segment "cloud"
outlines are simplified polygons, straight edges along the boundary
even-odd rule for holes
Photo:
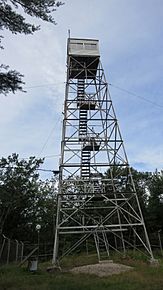
[[[2,61],[24,74],[26,83],[27,93],[11,94],[0,99],[0,130],[1,152],[3,156],[16,152],[24,156],[39,154],[51,131],[52,133],[41,155],[53,155],[60,153],[61,123],[65,91],[66,67],[66,50],[67,30],[71,29],[71,37],[96,38],[100,40],[100,48],[102,61],[106,76],[108,81],[125,89],[133,91],[137,94],[157,103],[163,106],[162,97],[162,89],[163,61],[162,50],[163,46],[162,33],[163,20],[162,16],[163,0],[105,0],[101,2],[96,0],[86,0],[80,1],[72,0],[66,2],[64,6],[58,9],[54,16],[58,23],[57,27],[41,21],[42,30],[31,36],[15,35],[5,31],[5,38],[3,42],[5,50],[0,52]],[[154,169],[161,166],[162,156],[163,131],[162,126],[163,118],[162,109],[119,90],[110,88],[112,97],[129,158],[132,164],[140,164],[140,167]],[[45,166],[53,167],[58,166],[58,158],[47,159]],[[58,119],[60,123],[58,128]]]
[[[147,149],[147,147],[139,152],[134,158],[133,163],[137,168],[137,164],[139,166],[141,165],[137,163],[136,160],[141,160],[142,162],[142,164],[141,169],[145,169],[148,171],[154,171],[156,168],[160,170],[161,169],[163,168],[163,151],[162,146],[156,147],[158,148],[154,148],[150,146]]]

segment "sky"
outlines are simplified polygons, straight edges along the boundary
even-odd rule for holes
[[[72,37],[79,38],[92,38],[99,39],[101,60],[110,89],[111,96],[121,131],[130,165],[141,171],[152,171],[163,168],[163,100],[162,96],[163,84],[163,0],[158,0],[65,0],[65,4],[52,14],[57,22],[57,26],[28,17],[28,21],[41,25],[41,30],[32,35],[14,35],[5,30],[3,42],[4,50],[0,50],[1,58],[1,63],[9,64],[11,69],[15,69],[24,75],[26,93],[19,92],[0,96],[0,137],[1,149],[0,156],[6,157],[15,152],[19,154],[20,158],[28,158],[29,156],[46,157],[42,168],[51,170],[58,169],[63,113],[62,115],[65,92],[66,68],[66,46],[69,28]],[[50,177],[51,172],[45,176]]]

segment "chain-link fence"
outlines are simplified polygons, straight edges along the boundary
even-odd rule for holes
[[[31,258],[35,258],[39,259],[39,261],[43,262],[45,261],[52,260],[53,250],[53,243],[47,243],[49,242],[31,244],[32,243],[25,242],[24,245],[24,257],[28,256],[32,251],[33,249],[38,248],[31,257]]]
[[[0,238],[0,264],[8,264],[11,262],[18,262],[22,261],[24,252],[24,243],[20,241],[14,240],[12,240],[8,238],[4,235],[1,235]]]
[[[149,236],[151,244],[152,250],[160,256],[163,256],[163,232],[162,230],[158,230],[158,231],[152,233],[151,232]]]
[[[47,261],[52,259],[53,247],[53,243],[48,242],[31,244],[30,242],[24,242],[10,239],[4,235],[0,235],[0,265],[8,264],[12,262],[18,263],[18,264],[22,262],[26,257],[30,259],[34,258],[42,262]],[[155,254],[158,254],[159,256],[163,256],[163,231],[159,229],[159,231],[152,233],[150,233],[150,240],[153,251],[154,250]],[[137,243],[136,247],[139,248],[139,246]],[[29,254],[31,253],[32,255]]]

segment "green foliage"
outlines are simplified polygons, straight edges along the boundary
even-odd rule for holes
[[[25,22],[25,18],[24,17],[13,10],[12,6],[7,4],[7,0],[6,2],[5,0],[0,3],[1,4],[0,8],[1,18],[1,22],[0,27],[3,31],[3,29],[7,29],[16,34],[18,33],[31,34],[35,31],[38,30],[39,27],[35,27],[35,26]],[[15,8],[18,8],[18,6],[14,4]],[[17,2],[16,0],[15,3]]]
[[[2,157],[0,160],[0,232],[11,238],[31,242],[36,242],[37,238],[36,225],[39,224],[41,225],[40,237],[42,242],[52,241],[53,235],[55,221],[56,203],[56,189],[54,186],[56,183],[55,177],[50,180],[42,181],[39,178],[38,170],[41,164],[43,164],[43,159],[38,159],[34,157],[29,157],[29,160],[19,159],[19,155],[14,153],[6,158]]]
[[[54,183],[55,185],[56,181],[53,177],[49,182],[49,180],[43,181],[39,181],[38,186],[38,191],[36,194],[35,208],[34,212],[33,221],[32,226],[33,224],[33,231],[35,234],[35,227],[38,222],[41,226],[40,236],[42,244],[44,242],[46,243],[52,241],[54,237],[55,222],[56,212],[56,188],[54,188]]]
[[[49,241],[51,242],[54,236],[56,208],[56,179],[54,178],[50,180],[42,181],[39,178],[38,170],[40,165],[43,164],[43,160],[30,156],[28,160],[20,159],[17,153],[2,159],[1,157],[0,162],[0,232],[11,238],[31,242],[37,242],[36,224],[41,224],[40,239],[42,243]],[[150,236],[154,231],[156,234],[152,236],[152,244],[158,244],[158,235],[157,231],[163,229],[163,204],[162,200],[163,188],[163,173],[157,173],[139,172],[134,169],[131,169],[136,188],[147,227]],[[67,240],[62,240],[63,246],[67,248],[71,242],[72,237],[69,235]],[[79,221],[82,216],[79,215]],[[71,219],[68,224],[71,225]],[[91,240],[89,244],[91,248]],[[103,202],[101,199],[101,206]],[[85,244],[83,247],[85,251]]]
[[[51,14],[52,12],[56,11],[56,8],[63,4],[61,1],[49,0],[29,0],[31,1],[25,0],[1,0],[0,3],[0,14],[1,16],[0,29],[7,29],[16,34],[18,33],[31,34],[39,29],[40,27],[30,23],[27,23],[25,18],[18,12],[16,11],[20,8],[22,8],[25,13],[33,17],[36,17],[41,19],[44,21],[50,22],[54,24],[56,24],[55,20],[54,19]]]
[[[157,233],[158,230],[163,230],[163,171],[158,172],[158,171],[152,173],[150,172],[139,172],[133,169],[132,168],[132,173],[138,196],[142,210],[146,223],[146,225],[148,229],[149,235],[153,234],[153,233]],[[156,234],[156,235],[152,237],[154,238],[153,242],[158,245],[158,235]]]
[[[23,10],[24,15],[28,15],[32,17],[38,18],[44,21],[49,22],[53,24],[57,24],[56,23],[52,15],[52,14],[57,8],[63,4],[61,1],[49,0],[0,0],[0,31],[8,30],[14,34],[32,34],[36,31],[40,29],[40,26],[37,26],[32,23],[27,23],[25,17],[21,14]],[[17,91],[23,91],[21,86],[25,83],[22,80],[23,75],[18,72],[14,70],[9,70],[9,67],[5,65],[0,65],[0,93],[7,95],[10,91],[14,93]],[[1,41],[4,36],[0,35],[0,48],[2,49]]]
[[[148,220],[150,220],[150,225],[151,231],[156,231],[162,229],[163,229],[163,171],[159,172],[156,171],[152,176],[150,180],[149,181],[149,192],[150,192],[148,208]]]
[[[34,207],[35,205],[34,200],[38,191],[38,179],[39,175],[36,171],[43,162],[43,160],[30,157],[28,161],[24,160],[19,160],[18,154],[13,154],[7,158],[1,158],[0,163],[0,227],[1,231],[11,236],[16,235],[23,234],[23,225],[28,224],[31,215],[34,214]]]
[[[143,215],[146,220],[147,215],[148,197],[148,184],[151,177],[151,172],[140,172],[136,170],[133,168],[131,168],[131,171],[134,182],[135,187],[138,197],[143,214]]]
[[[22,87],[23,86],[21,85],[25,83],[22,80],[23,75],[18,72],[14,70],[9,70],[9,66],[1,65],[0,66],[0,95],[2,92],[5,96],[6,95],[10,92],[14,93],[18,90],[23,91]]]
[[[149,234],[157,233],[158,230],[163,230],[163,175],[163,171],[158,172],[158,171],[151,173],[153,172],[140,172],[136,170],[133,168],[131,168],[132,178],[133,178],[135,187],[143,214]],[[115,168],[114,167],[112,171],[113,177],[113,178],[117,178],[120,179],[124,176],[128,174],[127,169]],[[153,238],[153,242],[158,245],[158,235],[156,234]],[[111,178],[110,171],[108,170],[105,175],[107,178]]]

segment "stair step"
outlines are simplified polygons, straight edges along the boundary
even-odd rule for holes
[[[85,173],[86,172],[81,172],[81,176],[84,177],[89,177],[90,175],[90,173],[89,172]]]
[[[90,159],[90,156],[88,155],[84,156],[86,155],[83,156],[82,154],[82,159]]]

